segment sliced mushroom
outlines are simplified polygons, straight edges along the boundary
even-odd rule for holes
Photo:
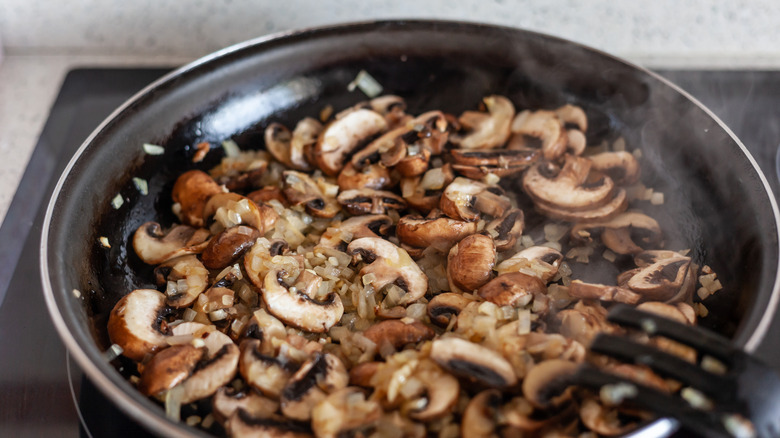
[[[469,292],[478,289],[488,282],[491,278],[496,259],[496,251],[492,237],[480,234],[472,234],[463,239],[450,250],[447,261],[447,273],[450,284],[451,290]]]
[[[644,300],[653,301],[665,301],[669,302],[684,301],[690,296],[695,285],[695,274],[689,257],[677,256],[664,259],[645,267],[628,280],[627,286]]]
[[[536,276],[546,284],[558,273],[558,269],[563,259],[563,255],[555,249],[544,246],[533,246],[522,250],[511,257],[501,262],[496,268],[499,275],[511,272],[523,272],[529,275]]]
[[[340,208],[333,196],[329,196],[324,193],[321,187],[307,174],[295,171],[284,171],[282,175],[283,183],[283,191],[286,197],[292,205],[304,205],[308,213],[314,216],[324,218],[331,218],[339,212]]]
[[[354,215],[369,214],[384,214],[389,210],[402,210],[406,208],[406,202],[400,197],[393,192],[369,189],[354,189],[341,192],[338,196],[338,202],[342,205],[345,210]]]
[[[504,251],[513,248],[519,238],[522,234],[524,226],[524,215],[522,210],[518,209],[510,209],[502,216],[493,220],[486,225],[485,232],[493,238],[497,251]]]
[[[464,149],[492,149],[503,145],[507,140],[510,134],[510,127],[515,114],[515,108],[510,100],[502,96],[494,95],[482,99],[487,112],[469,111],[462,113],[458,120],[461,126],[467,130],[467,134],[463,136],[450,136],[450,140],[455,144]]]
[[[457,379],[443,370],[433,360],[421,360],[414,369],[413,376],[421,383],[420,388],[416,394],[404,394],[407,401],[400,410],[414,420],[426,422],[440,419],[451,412],[459,398],[460,386]]]
[[[408,304],[416,301],[425,295],[428,287],[428,281],[427,277],[406,251],[383,239],[374,237],[367,237],[354,240],[348,245],[348,253],[353,256],[353,262],[356,263],[361,260],[368,264],[361,269],[359,274],[362,279],[374,277],[370,283],[377,291],[390,284],[395,284],[406,292],[399,304]]]
[[[230,417],[226,428],[229,432],[230,436],[239,437],[269,437],[292,438],[310,438],[313,436],[310,428],[308,424],[301,422],[292,421],[279,415],[275,415],[268,417],[256,417],[240,407],[234,415]]]
[[[616,184],[623,185],[628,185],[636,183],[639,179],[640,175],[640,169],[638,161],[634,155],[625,151],[616,151],[612,152],[603,152],[598,154],[587,156],[592,163],[592,168],[601,172],[611,177]]]
[[[522,390],[524,397],[537,407],[542,408],[559,405],[569,397],[568,391],[565,391],[569,379],[576,370],[577,364],[566,360],[556,359],[549,359],[541,362],[535,365],[528,373],[522,383]]]
[[[277,400],[290,377],[300,365],[283,357],[279,358],[263,353],[263,343],[257,339],[244,339],[240,345],[239,372],[248,384],[265,395]]]
[[[614,407],[609,409],[594,398],[589,398],[584,400],[580,409],[580,417],[583,423],[592,431],[604,436],[613,436],[625,434],[635,428],[637,424],[630,422],[622,425]]]
[[[406,156],[407,150],[407,143],[405,137],[416,138],[417,133],[405,127],[401,127],[390,130],[381,135],[353,155],[350,162],[354,168],[359,170],[373,164],[383,165],[387,168],[391,168]]]
[[[575,308],[565,309],[557,313],[556,317],[560,322],[560,330],[561,334],[584,345],[589,345],[593,338],[600,332],[610,332],[614,331],[613,327],[606,321],[606,310],[598,304],[592,305],[584,305],[583,302],[578,302]]]
[[[319,135],[323,128],[321,123],[311,117],[307,117],[298,122],[295,129],[292,133],[283,125],[279,123],[271,123],[266,129],[264,134],[266,147],[269,152],[280,162],[293,169],[305,171],[311,170],[312,166],[308,161],[306,157],[310,154],[310,150],[316,142]]]
[[[352,387],[347,387],[329,395],[314,407],[311,417],[312,428],[318,438],[334,438],[348,436],[362,436],[361,431],[368,428],[374,428],[382,413],[381,406],[376,401],[366,398],[362,390]]]
[[[202,171],[198,170],[191,170],[180,175],[177,179],[172,190],[172,195],[173,201],[181,206],[181,216],[183,221],[187,224],[196,227],[200,227],[204,226],[204,208],[210,197],[223,192],[222,188],[209,175]]]
[[[658,262],[659,261],[664,259],[678,257],[683,256],[679,253],[674,251],[666,250],[648,250],[637,254],[634,257],[634,262],[638,267],[643,268]]]
[[[579,156],[583,154],[587,146],[587,139],[584,133],[577,129],[566,129],[567,143],[567,153],[574,155]]]
[[[451,151],[454,160],[453,169],[459,173],[469,178],[480,180],[489,174],[493,174],[500,177],[504,177],[516,174],[522,172],[538,160],[539,154],[533,150],[510,150],[506,149],[486,150],[465,150],[455,149]]]
[[[259,205],[266,203],[272,200],[276,200],[283,205],[288,205],[288,201],[284,196],[280,188],[275,186],[267,186],[260,189],[251,192],[247,194],[247,198]]]
[[[373,342],[379,347],[386,343],[393,346],[397,351],[406,345],[432,339],[435,334],[428,326],[418,321],[407,323],[395,319],[391,319],[376,323],[363,332],[364,336]]]
[[[477,227],[476,222],[467,222],[446,217],[430,218],[424,218],[408,215],[400,218],[396,227],[396,234],[402,243],[415,248],[423,248],[432,247],[441,252],[449,251],[451,247],[465,237],[476,233]]]
[[[373,215],[369,214],[350,217],[337,226],[328,228],[322,235],[319,242],[320,246],[338,249],[345,252],[347,243],[355,239],[366,237],[387,237],[391,231],[393,223],[392,219],[386,215]]]
[[[255,392],[248,388],[239,391],[230,386],[220,388],[212,399],[212,412],[216,420],[225,425],[229,419],[241,409],[255,418],[268,418],[273,416],[279,409],[279,403],[263,396]]]
[[[206,352],[204,348],[199,348],[189,344],[183,344],[169,347],[155,354],[149,362],[144,365],[138,384],[139,391],[148,396],[156,396],[176,386],[190,376],[198,363],[204,356]]]
[[[413,177],[421,175],[427,171],[431,157],[431,152],[427,149],[416,146],[408,146],[406,156],[402,159],[394,166],[394,170],[398,171],[403,177]]]
[[[471,382],[494,388],[505,388],[513,386],[517,383],[517,378],[511,365],[497,352],[488,348],[457,337],[448,337],[434,340],[432,344],[430,356],[433,360],[456,376]]]
[[[586,283],[579,280],[573,280],[569,287],[569,295],[573,297],[587,299],[594,299],[612,302],[619,302],[629,304],[634,304],[638,303],[642,296],[634,291],[618,286],[606,285],[602,284]]]
[[[542,144],[541,148],[544,158],[548,160],[555,160],[561,157],[566,152],[568,139],[563,123],[555,112],[546,110],[541,110],[535,111],[525,110],[517,114],[512,122],[511,127],[511,132],[520,135],[537,138],[541,140]]]
[[[588,120],[586,114],[580,107],[570,104],[566,104],[554,110],[557,116],[566,124],[576,126],[579,131],[583,132],[587,132],[588,126]]]
[[[479,289],[478,294],[483,298],[499,306],[511,306],[515,307],[526,304],[534,297],[544,295],[547,289],[545,285],[539,278],[519,272],[513,272],[500,275],[483,286]]]
[[[192,374],[181,383],[182,390],[181,403],[186,404],[211,396],[221,387],[228,384],[234,377],[238,369],[239,349],[228,336],[218,331],[206,331],[203,324],[190,322],[177,325],[171,330],[174,336],[192,335],[203,340],[208,354],[195,368]]]
[[[502,397],[501,392],[496,389],[489,389],[481,392],[474,396],[465,408],[461,422],[461,437],[486,437],[493,436],[497,425],[497,418],[501,407]]]
[[[384,166],[380,164],[374,164],[368,165],[360,170],[356,169],[352,163],[347,163],[339,174],[337,182],[341,191],[365,188],[376,190],[381,190],[390,187],[393,182],[389,170]]]
[[[221,269],[235,262],[239,258],[253,245],[255,241],[260,235],[259,231],[254,228],[242,225],[238,225],[222,231],[212,238],[207,246],[202,253],[201,256],[204,266],[210,269]]]
[[[164,319],[168,311],[166,307],[165,295],[155,290],[145,289],[136,289],[120,299],[110,313],[107,327],[110,340],[122,348],[124,356],[136,361],[142,361],[147,355],[152,354],[168,346],[166,339],[169,334]]]
[[[208,285],[209,279],[209,272],[195,255],[188,255],[170,260],[158,266],[155,271],[158,277],[158,284],[162,285],[166,285],[166,303],[170,306],[178,308],[186,307],[193,303],[201,293],[205,290]]]
[[[340,320],[344,310],[340,296],[334,291],[330,291],[324,298],[319,299],[314,295],[317,291],[322,280],[319,276],[303,270],[300,275],[307,279],[304,290],[294,287],[289,287],[282,281],[286,276],[286,271],[276,268],[271,270],[266,274],[262,291],[263,299],[269,312],[286,323],[306,331],[318,333],[325,332]],[[301,280],[300,276],[295,276],[296,282]]]
[[[336,176],[342,168],[347,157],[374,136],[386,130],[388,126],[384,118],[376,112],[370,110],[360,109],[348,114],[326,126],[320,136],[315,148],[315,155],[318,166],[326,175]]]
[[[643,251],[643,247],[652,247],[658,245],[662,238],[662,234],[659,224],[652,218],[640,212],[631,211],[621,213],[606,221],[589,222],[575,224],[570,231],[571,238],[578,242],[591,242],[595,235],[601,234],[601,239],[605,246],[617,254],[635,254]]]
[[[291,166],[290,156],[291,152],[291,146],[292,134],[288,128],[282,124],[274,122],[268,125],[264,132],[264,139],[266,148],[276,160],[288,166]]]
[[[610,178],[598,172],[592,172],[590,159],[567,155],[562,169],[549,162],[542,162],[531,167],[523,177],[523,188],[536,203],[541,203],[561,209],[576,211],[587,210],[602,206],[611,200],[614,192],[614,183]]]
[[[209,230],[193,228],[185,225],[176,225],[165,233],[158,222],[146,222],[137,229],[133,236],[133,248],[140,259],[145,263],[153,265],[159,264],[171,259],[189,254],[198,254],[207,246],[210,235]]]
[[[349,384],[368,388],[373,386],[371,382],[379,367],[383,365],[383,362],[363,362],[352,367],[349,371]]]
[[[307,420],[311,419],[312,409],[329,394],[347,387],[349,378],[345,366],[334,354],[319,354],[305,363],[301,367],[288,381],[281,393],[281,410],[286,417],[298,420]]]
[[[587,210],[579,211],[573,211],[556,207],[539,202],[535,204],[537,210],[551,218],[572,222],[605,221],[612,218],[626,210],[628,204],[625,190],[621,188],[616,191],[613,198],[607,203],[598,207]]]
[[[434,155],[438,155],[442,153],[449,137],[449,131],[450,123],[444,113],[435,110],[421,114],[407,124],[407,126],[412,126],[413,131],[417,132],[417,137],[412,143]]]
[[[433,297],[427,304],[427,313],[432,323],[442,327],[447,327],[453,317],[458,315],[465,307],[474,300],[466,298],[461,294],[448,292],[439,294]]]
[[[440,205],[441,210],[448,216],[454,219],[459,219],[467,221],[476,221],[482,213],[495,217],[502,217],[511,206],[511,202],[502,193],[501,189],[496,186],[492,186],[466,178],[458,177],[447,186],[441,198]]]
[[[368,102],[368,106],[373,110],[384,116],[389,126],[392,127],[400,125],[410,118],[405,112],[406,104],[403,98],[395,95],[384,95],[372,99]]]

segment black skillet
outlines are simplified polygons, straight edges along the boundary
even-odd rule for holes
[[[83,370],[120,408],[149,429],[166,436],[203,433],[166,419],[161,407],[138,393],[123,375],[128,369],[107,361],[103,352],[110,346],[104,331],[107,313],[120,297],[137,287],[152,287],[150,269],[139,261],[127,242],[140,223],[154,219],[170,225],[170,189],[177,174],[192,167],[193,146],[205,140],[215,145],[231,137],[243,148],[261,148],[263,128],[272,120],[292,125],[303,116],[317,114],[328,103],[338,110],[366,98],[360,91],[347,91],[347,85],[363,69],[378,80],[386,92],[406,97],[410,114],[438,108],[453,113],[476,108],[481,98],[492,93],[508,96],[519,108],[552,108],[568,102],[585,107],[590,120],[589,145],[623,136],[629,149],[642,148],[644,182],[665,194],[665,204],[654,211],[667,232],[667,245],[674,249],[689,248],[696,262],[710,264],[726,287],[706,302],[711,314],[702,323],[733,338],[737,344],[752,352],[762,338],[777,304],[778,210],[766,180],[747,150],[719,120],[684,92],[654,74],[613,57],[567,41],[516,29],[465,23],[429,21],[385,21],[354,24],[301,31],[255,40],[225,49],[163,77],[129,100],[101,125],[80,148],[58,183],[47,211],[41,247],[41,272],[48,308],[61,337]],[[205,170],[219,161],[223,150],[215,147],[197,167]],[[141,196],[131,180],[135,176],[148,181],[149,195]],[[164,145],[164,155],[145,155],[143,143]],[[125,202],[116,210],[110,201],[119,193]],[[112,247],[106,250],[99,242],[99,237],[107,237]]]

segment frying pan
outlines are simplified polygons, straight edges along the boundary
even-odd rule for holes
[[[677,87],[653,73],[606,54],[561,39],[510,28],[455,22],[429,21],[380,21],[304,30],[254,40],[225,49],[175,71],[139,92],[102,123],[78,150],[58,182],[47,210],[41,244],[41,273],[48,310],[63,341],[91,380],[126,413],[153,431],[166,436],[203,433],[168,420],[160,406],[139,394],[123,375],[129,367],[114,367],[103,354],[110,344],[105,331],[107,313],[122,296],[136,288],[153,287],[151,269],[139,261],[128,241],[139,224],[155,219],[168,226],[172,221],[170,191],[175,176],[193,167],[208,169],[222,158],[221,141],[232,138],[243,148],[261,148],[264,127],[273,120],[291,125],[304,116],[316,114],[328,103],[338,110],[366,99],[360,91],[348,91],[347,86],[362,69],[374,77],[387,92],[406,97],[410,114],[438,108],[456,114],[476,107],[482,97],[492,94],[506,95],[520,108],[553,108],[568,102],[584,107],[589,117],[589,145],[624,137],[629,149],[641,148],[643,182],[666,195],[664,205],[651,212],[663,224],[669,249],[688,249],[696,262],[710,265],[726,287],[706,301],[711,314],[702,323],[733,338],[734,342],[751,352],[764,336],[778,300],[778,208],[766,180],[744,146],[713,114]],[[215,146],[202,163],[192,164],[193,147],[204,140]],[[141,146],[146,142],[165,146],[164,155],[148,155]],[[132,182],[133,176],[148,181],[148,195],[141,195]],[[112,247],[104,248],[98,238],[106,237]],[[117,209],[111,201],[119,195],[123,202]]]

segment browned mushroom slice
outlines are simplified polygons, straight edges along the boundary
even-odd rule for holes
[[[354,240],[348,245],[348,253],[353,256],[353,264],[361,260],[367,263],[358,274],[363,278],[372,278],[371,284],[375,290],[380,290],[387,285],[394,284],[398,286],[406,292],[399,304],[406,304],[414,302],[424,296],[428,288],[428,281],[427,277],[406,251],[383,239],[372,237],[367,237]]]
[[[240,343],[240,350],[239,371],[241,375],[248,384],[265,395],[274,399],[278,398],[290,377],[296,369],[298,365],[293,362],[282,360],[264,353],[262,350],[262,341],[255,339],[246,339]]]
[[[222,231],[212,238],[207,246],[201,255],[204,266],[210,269],[221,269],[233,263],[249,249],[260,235],[259,231],[251,227],[239,225]]]
[[[442,153],[445,145],[448,141],[450,124],[445,114],[440,111],[429,111],[418,116],[408,123],[417,134],[417,139],[413,143],[434,155],[438,155]]]
[[[281,394],[281,410],[286,417],[297,420],[307,420],[311,418],[312,410],[318,403],[325,399],[328,394],[347,387],[349,378],[345,366],[335,355],[318,353],[314,358],[304,363],[298,371],[290,377]]]
[[[521,209],[510,209],[502,216],[488,223],[485,228],[485,232],[493,238],[497,251],[504,251],[513,248],[517,240],[522,234],[524,226],[524,215]]]
[[[216,420],[225,425],[228,420],[240,409],[242,409],[256,418],[268,418],[274,415],[279,409],[279,403],[263,396],[246,387],[244,390],[236,390],[232,387],[228,386],[221,388],[217,391],[212,399],[212,412]]]
[[[315,156],[319,168],[328,175],[336,176],[343,166],[348,156],[375,136],[388,128],[386,121],[379,113],[370,110],[360,109],[347,114],[343,117],[332,122],[323,130],[315,147]]]
[[[589,345],[593,338],[600,332],[610,332],[614,331],[613,327],[606,321],[606,310],[596,302],[594,305],[585,305],[581,300],[573,308],[561,310],[556,316],[560,323],[560,330],[561,334],[584,345]]]
[[[210,222],[213,218],[212,232],[232,227],[241,224],[257,229],[262,234],[266,232],[265,226],[267,222],[265,216],[274,210],[261,210],[259,206],[247,198],[236,193],[221,193],[215,195],[210,198],[205,207],[203,212],[205,221]]]
[[[395,165],[394,169],[398,171],[403,177],[413,177],[421,175],[427,171],[432,153],[427,149],[416,146],[411,146],[407,148],[406,157],[401,160]]]
[[[479,288],[490,281],[496,258],[496,251],[492,237],[480,234],[473,234],[466,237],[452,247],[448,255],[447,264],[447,274],[451,290],[470,292]]]
[[[184,225],[176,225],[165,233],[158,222],[146,222],[137,229],[133,236],[133,248],[140,259],[145,263],[155,265],[180,256],[200,253],[207,246],[210,235],[209,231],[204,229],[197,229]]]
[[[627,286],[641,296],[643,300],[673,302],[686,300],[692,292],[695,285],[695,273],[689,257],[678,256],[659,260],[659,261],[643,268],[628,280]]]
[[[307,171],[312,169],[313,161],[307,158],[311,156],[319,135],[323,129],[322,123],[310,117],[306,117],[298,122],[293,132],[290,147],[290,167],[298,170]]]
[[[349,371],[349,384],[368,388],[373,386],[371,380],[378,370],[385,362],[363,362],[352,367]]]
[[[680,257],[682,255],[677,252],[669,250],[648,250],[637,254],[634,257],[634,262],[638,267],[643,268],[658,262],[659,261],[664,259],[676,257]]]
[[[592,168],[601,172],[611,177],[616,184],[623,185],[628,185],[636,183],[639,179],[640,175],[640,169],[638,161],[634,155],[625,151],[616,151],[614,152],[604,152],[586,157],[592,162]]]
[[[183,344],[169,347],[155,354],[143,367],[138,384],[139,391],[148,396],[155,396],[176,386],[190,376],[198,362],[203,358],[206,352],[205,348],[198,348],[190,344]]]
[[[493,436],[498,423],[497,419],[502,400],[501,392],[496,389],[489,389],[481,392],[472,398],[464,410],[461,425],[461,436],[466,437],[486,437]]]
[[[523,380],[522,389],[523,394],[527,400],[537,407],[542,408],[559,405],[569,397],[569,392],[564,390],[566,379],[571,377],[576,370],[577,364],[569,361],[558,359],[551,359],[540,362],[531,369]],[[556,388],[560,389],[563,392],[552,391]]]
[[[328,438],[333,438],[349,436],[364,436],[362,431],[368,428],[374,428],[382,413],[382,408],[375,400],[367,399],[364,392],[358,388],[348,387],[331,394],[315,406],[312,412],[312,427],[317,437]]]
[[[308,213],[314,216],[324,218],[331,218],[339,212],[340,208],[333,196],[329,196],[324,193],[320,185],[315,182],[309,175],[301,172],[293,171],[284,171],[282,176],[283,184],[283,193],[292,205],[304,205]]]
[[[378,164],[367,165],[361,170],[357,170],[351,162],[345,165],[338,177],[337,182],[341,191],[364,188],[378,190],[390,187],[393,183],[390,172],[385,166]]]
[[[110,313],[107,327],[110,340],[122,348],[124,356],[136,361],[142,361],[148,354],[152,354],[168,346],[166,338],[169,335],[161,324],[166,310],[165,296],[156,290],[142,289],[137,289],[126,295],[119,300]]]
[[[450,322],[453,316],[457,316],[467,305],[474,301],[464,297],[461,293],[454,293],[449,292],[436,295],[428,302],[427,309],[427,313],[432,323],[445,328]]]
[[[511,133],[540,139],[542,142],[541,150],[545,159],[550,160],[555,160],[561,157],[566,152],[568,139],[563,123],[554,111],[542,110],[534,111],[526,110],[517,114],[511,125]]]
[[[499,306],[511,306],[515,307],[519,304],[527,304],[531,297],[543,295],[546,293],[546,286],[539,278],[519,272],[513,272],[500,275],[483,286],[479,289],[478,294],[483,298]]]
[[[292,421],[280,415],[274,415],[267,417],[256,417],[251,414],[242,408],[239,408],[234,415],[231,416],[227,424],[226,429],[230,431],[230,436],[241,437],[271,437],[294,438],[313,438],[309,424],[303,422]]]
[[[540,202],[535,203],[536,209],[550,218],[573,222],[589,222],[609,220],[627,209],[628,203],[625,190],[621,188],[616,191],[613,198],[607,203],[595,208],[587,210],[574,211],[563,209]]]
[[[420,361],[414,369],[413,376],[420,384],[419,389],[413,394],[402,394],[408,401],[402,405],[400,410],[414,420],[426,422],[439,419],[451,413],[459,397],[460,386],[457,379],[443,370],[433,361],[429,359]]]
[[[239,349],[228,336],[218,331],[208,331],[208,326],[192,322],[176,325],[172,330],[174,336],[192,335],[195,339],[202,339],[207,351],[206,357],[202,359],[194,369],[192,374],[181,383],[182,390],[181,403],[186,404],[211,396],[221,387],[228,384],[234,377],[238,369]]]
[[[350,161],[354,168],[359,170],[371,164],[380,164],[388,168],[395,166],[398,162],[406,156],[407,150],[407,145],[403,137],[409,135],[416,137],[417,134],[405,127],[399,127],[386,132],[355,153],[352,157]]]
[[[369,214],[350,217],[336,226],[328,228],[322,235],[318,245],[345,251],[348,243],[352,240],[365,237],[387,237],[391,231],[393,223],[392,219],[386,215],[375,215]]]
[[[450,141],[464,149],[490,149],[502,146],[507,140],[510,134],[510,126],[515,115],[515,108],[510,100],[502,96],[493,95],[482,99],[487,112],[469,111],[462,113],[458,120],[463,129],[467,129],[467,134],[460,136],[450,136]]]
[[[635,254],[643,251],[643,247],[652,247],[658,245],[662,237],[660,226],[654,219],[642,213],[632,211],[618,214],[609,220],[575,224],[571,229],[570,234],[573,240],[581,242],[591,242],[594,236],[600,233],[602,241],[606,247],[618,254]]]
[[[455,149],[451,151],[454,160],[453,169],[459,173],[469,178],[476,179],[482,179],[490,173],[499,177],[504,177],[522,172],[536,161],[540,155],[534,150],[510,150],[506,149],[490,150],[465,150]]]
[[[446,187],[440,201],[440,208],[446,215],[454,219],[459,219],[467,221],[477,221],[482,213],[495,217],[502,217],[511,206],[511,203],[498,186],[492,186],[466,178],[458,177]]]
[[[621,417],[625,418],[625,416],[619,416],[616,407],[607,407],[594,398],[587,398],[583,402],[579,412],[580,418],[582,421],[590,430],[603,436],[611,436],[622,435],[636,428],[637,424],[634,422],[628,422],[624,424],[621,421]]]
[[[569,288],[569,294],[573,297],[587,299],[595,299],[605,301],[626,303],[631,305],[638,303],[642,296],[634,291],[622,287],[607,285],[590,283],[586,283],[579,280],[573,280]]]
[[[592,163],[586,158],[567,155],[564,164],[561,168],[550,162],[541,162],[531,167],[523,178],[523,188],[535,202],[542,203],[561,209],[574,211],[589,210],[602,206],[611,200],[614,190],[614,183],[610,178],[600,173],[591,171]]]
[[[247,194],[247,198],[248,198],[257,204],[264,203],[274,200],[278,201],[283,205],[288,205],[288,201],[284,196],[280,188],[275,186],[266,186],[261,189],[255,190]]]
[[[587,139],[584,133],[577,129],[566,129],[567,143],[567,148],[566,152],[574,155],[579,156],[583,154],[587,146]]]
[[[400,241],[405,244],[415,248],[423,248],[432,247],[441,252],[449,251],[452,246],[467,236],[475,233],[478,225],[474,222],[467,222],[446,217],[432,218],[424,218],[407,215],[400,219],[396,227],[396,233]]]
[[[379,347],[386,343],[393,346],[397,350],[410,343],[416,343],[434,338],[435,333],[431,329],[424,324],[418,321],[414,321],[408,324],[398,320],[392,319],[377,323],[368,328],[363,334],[367,338],[374,342]]]
[[[169,306],[180,308],[186,307],[193,303],[201,293],[205,290],[208,285],[209,279],[209,272],[195,255],[189,255],[170,260],[158,266],[155,270],[158,285],[166,287],[166,301]]]
[[[335,291],[331,291],[324,297],[315,296],[323,279],[307,270],[301,271],[299,275],[289,276],[299,287],[286,285],[284,279],[289,275],[284,269],[276,268],[269,271],[265,276],[262,292],[263,299],[269,312],[286,323],[306,331],[318,333],[325,332],[339,321],[343,313],[344,308],[340,297]]]
[[[207,174],[199,170],[191,170],[180,175],[177,179],[174,185],[171,193],[173,201],[181,206],[181,216],[184,223],[195,227],[202,227],[204,224],[204,208],[208,200],[211,196],[222,192],[222,188]]]
[[[457,337],[438,338],[433,341],[430,356],[441,366],[460,378],[489,387],[502,388],[511,387],[517,383],[517,378],[511,365],[498,353],[491,349]]]
[[[368,102],[368,106],[374,111],[384,116],[390,128],[402,125],[412,117],[405,113],[406,104],[403,98],[395,95],[384,95],[372,99]]]
[[[402,210],[406,208],[406,203],[404,199],[392,192],[369,189],[354,189],[341,192],[337,198],[338,202],[342,205],[345,210],[354,215],[369,214],[385,214],[389,210]]]
[[[578,130],[584,133],[588,131],[588,120],[586,114],[580,107],[570,104],[566,104],[554,110],[554,111],[561,121],[563,121],[567,126],[570,125],[576,126]]]

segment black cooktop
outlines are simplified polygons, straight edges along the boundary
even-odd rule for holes
[[[123,101],[168,70],[164,69],[78,69],[68,73],[0,230],[0,255],[0,436],[17,438],[47,436],[67,437],[86,436],[148,436],[142,428],[120,414],[84,376],[73,361],[69,360],[45,308],[38,272],[38,250],[43,214],[54,184],[73,153],[94,128]],[[765,173],[775,193],[780,193],[775,167],[775,158],[780,140],[780,71],[664,71],[660,72],[694,95],[723,120],[747,146]],[[780,369],[780,318],[776,319],[757,354]]]

